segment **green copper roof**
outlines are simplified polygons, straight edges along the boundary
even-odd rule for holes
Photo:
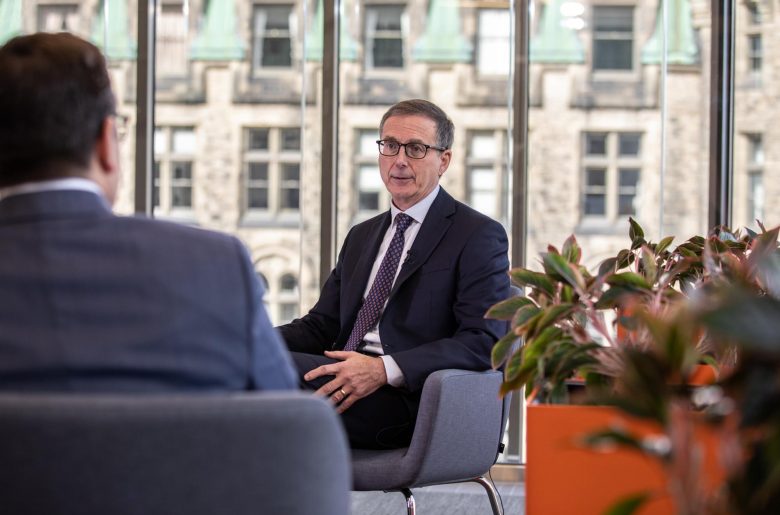
[[[549,0],[542,14],[539,32],[530,42],[530,58],[532,62],[549,63],[583,63],[585,59],[584,49],[576,31],[572,28],[564,26],[564,18],[561,12],[561,7],[565,0]]]
[[[324,0],[318,0],[316,13],[309,32],[306,35],[306,60],[311,61],[321,61],[323,53],[324,33],[324,17],[323,8]],[[348,31],[346,27],[346,18],[344,15],[344,7],[345,1],[341,0],[340,5],[340,15],[339,34],[340,40],[339,59],[345,61],[355,61],[357,58],[357,44]]]
[[[667,32],[667,63],[672,64],[696,64],[698,60],[698,50],[693,27],[690,4],[689,0],[667,0],[667,15],[668,19]],[[663,17],[662,4],[659,5],[656,21],[655,31],[644,47],[642,53],[642,62],[650,64],[662,62],[663,42]]]
[[[0,0],[0,45],[13,37],[22,33],[23,26],[22,23],[22,0]]]
[[[205,10],[204,20],[200,31],[190,49],[190,57],[194,60],[220,61],[241,60],[244,56],[244,46],[237,30],[235,0],[208,0]]]
[[[97,16],[94,21],[91,39],[104,53],[108,60],[130,60],[136,58],[136,48],[129,34],[127,0],[103,0]],[[106,28],[106,17],[107,19],[107,31]]]
[[[415,60],[423,62],[463,62],[472,59],[473,46],[462,34],[460,19],[460,11],[458,0],[432,0],[426,26],[425,32],[414,46],[412,53]]]

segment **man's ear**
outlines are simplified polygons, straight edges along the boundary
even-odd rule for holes
[[[102,120],[100,134],[96,143],[96,156],[103,172],[115,171],[118,167],[118,155],[116,131],[114,117],[108,116]]]
[[[449,148],[441,153],[439,169],[438,174],[440,178],[445,172],[447,170],[451,160],[452,152]]]

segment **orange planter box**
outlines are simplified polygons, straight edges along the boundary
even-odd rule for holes
[[[613,426],[617,424],[640,435],[658,433],[660,429],[646,422],[630,418],[613,408],[596,406],[559,406],[537,405],[528,407],[527,412],[526,515],[601,515],[621,498],[649,490],[659,495],[639,509],[640,515],[669,515],[675,513],[673,502],[666,492],[667,480],[658,460],[624,448],[606,453],[582,447],[579,442],[584,435]],[[704,473],[707,488],[717,489],[724,476],[717,459],[717,437],[709,428],[703,427],[697,430],[696,435],[704,450]]]

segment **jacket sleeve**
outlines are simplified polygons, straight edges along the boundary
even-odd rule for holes
[[[238,250],[240,262],[240,266],[244,276],[248,294],[248,325],[247,329],[249,350],[249,380],[248,389],[257,390],[275,390],[298,389],[297,375],[293,367],[291,358],[281,338],[270,322],[262,300],[263,288],[254,271],[247,251],[239,241],[235,240]]]
[[[306,315],[287,324],[278,327],[280,333],[290,351],[314,354],[322,354],[327,350],[331,350],[341,328],[340,315],[341,283],[344,255],[344,250],[348,245],[352,231],[346,237],[335,268],[331,273],[321,291],[320,297],[314,306]]]
[[[414,343],[403,350],[391,354],[403,372],[407,388],[411,391],[420,390],[429,374],[437,370],[453,368],[471,370],[488,370],[491,366],[490,357],[492,348],[496,341],[506,333],[508,326],[507,322],[487,319],[483,316],[491,306],[509,295],[509,278],[508,243],[505,231],[499,223],[490,220],[473,231],[464,245],[455,272],[455,293],[451,316],[454,321],[454,330],[451,336],[432,341]]]

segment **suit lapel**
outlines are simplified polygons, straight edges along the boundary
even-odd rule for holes
[[[409,256],[405,261],[390,293],[390,298],[413,273],[428,260],[429,256],[438,245],[452,224],[452,216],[455,212],[455,200],[441,188],[439,193],[430,208],[409,252]]]
[[[356,311],[362,302],[362,295],[365,290],[369,276],[383,238],[390,224],[390,211],[379,217],[373,227],[367,231],[368,235],[366,239],[364,249],[360,257],[355,266],[353,280],[349,281],[350,288],[346,293],[346,305],[350,307],[350,311]],[[360,245],[360,242],[355,243]]]

